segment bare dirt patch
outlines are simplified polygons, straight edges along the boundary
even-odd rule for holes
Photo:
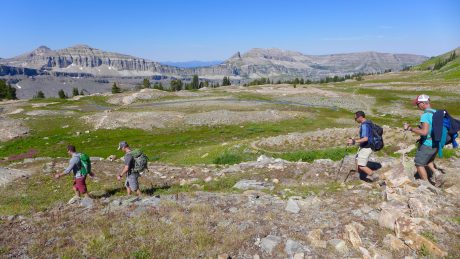
[[[108,112],[98,113],[94,115],[86,116],[82,117],[83,121],[94,126],[95,129],[106,129],[129,128],[136,128],[145,130],[149,130],[153,128],[162,128],[171,127],[182,121],[183,117],[183,113],[173,112],[156,112],[152,111],[140,112]]]
[[[277,121],[296,118],[302,117],[306,117],[308,115],[306,113],[296,112],[290,112],[273,110],[259,111],[238,112],[225,110],[219,110],[207,112],[188,115],[185,118],[185,123],[189,125],[227,125],[238,124],[250,122]]]
[[[109,112],[105,112],[82,117],[85,122],[93,125],[95,129],[137,128],[147,130],[154,128],[162,128],[173,127],[179,125],[190,125],[194,126],[213,125],[232,125],[250,122],[277,121],[309,116],[309,113],[299,112],[291,112],[274,110],[256,111],[238,111],[219,110],[215,111],[188,114],[179,112],[148,111],[140,112],[123,112],[119,111]]]
[[[29,133],[29,129],[20,122],[20,121],[0,116],[0,141],[6,141],[20,137],[25,135]]]

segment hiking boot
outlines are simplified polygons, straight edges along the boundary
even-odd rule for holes
[[[429,178],[430,182],[431,182],[436,186],[442,182],[442,173],[440,171],[436,170],[435,170],[432,175],[430,179]]]
[[[375,174],[371,174],[373,175],[368,175],[367,178],[368,179],[372,182],[377,182],[379,180],[379,176]]]
[[[68,202],[69,206],[71,204],[73,204],[80,200],[80,197],[79,196],[75,196],[71,198]]]

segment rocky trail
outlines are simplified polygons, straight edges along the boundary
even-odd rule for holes
[[[374,161],[382,166],[378,171],[379,181],[372,183],[360,181],[358,175],[353,172],[344,183],[347,174],[354,166],[352,156],[346,157],[339,173],[340,161],[318,160],[311,163],[293,162],[262,156],[257,160],[224,167],[199,165],[190,167],[152,164],[148,172],[141,177],[141,185],[145,187],[143,198],[125,197],[121,187],[117,194],[106,190],[91,190],[91,180],[89,186],[93,199],[83,198],[79,204],[65,205],[65,200],[57,201],[46,210],[27,215],[2,215],[2,231],[0,239],[9,249],[4,255],[8,257],[36,256],[42,253],[61,256],[70,253],[78,247],[84,247],[81,255],[90,256],[98,253],[102,256],[116,253],[123,257],[132,256],[117,244],[130,248],[136,246],[121,237],[130,234],[142,243],[142,249],[152,252],[157,256],[239,258],[317,258],[321,257],[400,258],[407,256],[415,258],[428,255],[438,258],[449,255],[454,258],[460,255],[458,243],[460,230],[458,209],[460,189],[457,169],[460,163],[460,159],[456,158],[440,162],[439,166],[444,168],[444,184],[441,189],[414,178],[412,162],[406,159],[402,165],[400,158],[379,158]],[[40,171],[34,173],[48,174],[65,166],[65,160],[41,161],[30,159],[28,161],[15,164],[16,170],[25,170],[30,167]],[[92,181],[109,183],[113,180],[121,162],[102,160],[94,162],[94,169],[98,176]],[[158,190],[166,190],[174,188],[183,188],[174,193],[154,194]],[[94,246],[94,241],[99,245],[98,250]]]

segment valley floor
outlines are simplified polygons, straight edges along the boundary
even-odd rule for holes
[[[365,258],[440,257],[460,258],[460,184],[460,152],[448,147],[437,163],[443,169],[443,185],[438,188],[414,178],[413,162],[415,137],[402,131],[402,123],[406,121],[416,126],[420,113],[409,102],[421,93],[430,94],[435,108],[446,108],[455,116],[460,116],[460,85],[457,80],[428,80],[416,71],[365,77],[364,81],[353,81],[329,84],[291,85],[232,86],[194,91],[167,92],[150,89],[118,94],[98,94],[65,100],[59,99],[27,100],[0,103],[0,197],[0,258],[29,257],[204,258],[324,258],[361,257]],[[355,148],[345,146],[346,138],[358,136],[358,128],[352,117],[356,110],[364,110],[370,119],[384,127],[385,148],[373,155],[371,165],[377,169],[379,179],[374,183],[363,182],[353,170]],[[92,199],[84,199],[73,205],[65,204],[72,196],[70,178],[55,180],[52,173],[62,171],[67,162],[65,147],[71,144],[92,157],[96,178],[88,180]],[[122,183],[115,178],[122,165],[121,160],[109,161],[107,157],[123,155],[115,149],[121,139],[142,150],[150,157],[149,172],[141,177],[142,198],[126,197]]]

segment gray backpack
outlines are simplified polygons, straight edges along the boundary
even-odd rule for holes
[[[134,161],[134,167],[132,170],[133,173],[137,173],[142,174],[148,167],[148,157],[143,153],[141,149],[135,149],[130,152],[130,153],[133,157]]]

